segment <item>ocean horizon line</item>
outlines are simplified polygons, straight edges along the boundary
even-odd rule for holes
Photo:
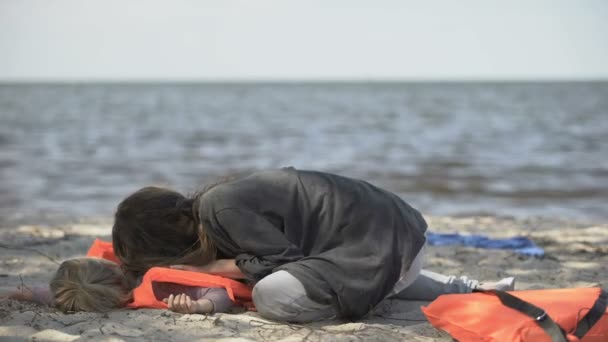
[[[402,79],[370,79],[358,78],[348,79],[330,78],[324,79],[320,78],[316,79],[312,78],[308,79],[256,78],[199,79],[163,79],[159,78],[141,79],[121,79],[101,78],[99,79],[0,79],[0,85],[105,85],[135,85],[174,84],[178,85],[201,84],[220,84],[247,85],[251,84],[286,85],[321,85],[326,84],[330,85],[359,84],[365,85],[372,84],[388,84],[392,85],[399,84],[479,84],[579,84],[584,83],[597,84],[608,83],[608,78],[515,78],[511,79],[503,78],[451,78],[442,79],[438,78]]]

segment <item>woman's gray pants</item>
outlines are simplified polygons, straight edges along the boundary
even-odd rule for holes
[[[260,315],[266,318],[275,320],[302,323],[332,318],[337,316],[337,310],[331,304],[321,304],[314,301],[307,296],[304,286],[299,280],[286,271],[281,270],[267,276],[257,283],[253,290],[253,300]],[[423,259],[424,247],[406,272],[402,272],[402,277],[395,285],[394,289],[387,297],[392,298],[430,301],[443,294],[454,293],[470,293],[479,283],[464,276],[460,277],[448,276],[425,270],[421,270]]]

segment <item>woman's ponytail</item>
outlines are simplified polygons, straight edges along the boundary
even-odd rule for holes
[[[136,277],[141,275],[151,267],[178,264],[203,265],[215,259],[216,255],[216,247],[201,227],[199,216],[195,207],[197,202],[196,197],[185,197],[179,193],[168,189],[153,187],[145,187],[134,193],[121,202],[117,209],[112,233],[115,252],[127,272]]]
[[[180,211],[183,215],[189,218],[194,221],[198,221],[197,217],[195,215],[193,208],[195,201],[195,199],[189,198],[184,197],[177,200],[176,205],[176,206]]]

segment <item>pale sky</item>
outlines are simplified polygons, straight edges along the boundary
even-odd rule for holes
[[[189,81],[236,80],[421,80],[495,79],[608,79],[608,0],[463,0],[459,1],[321,0],[166,0],[0,0],[0,81],[27,80],[83,81],[92,80],[185,80]]]

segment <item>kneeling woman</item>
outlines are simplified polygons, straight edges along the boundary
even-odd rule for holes
[[[113,244],[117,255],[130,275],[136,278],[152,266],[179,264],[188,269],[254,282],[253,300],[259,313],[264,317],[284,321],[305,322],[334,317],[356,319],[362,317],[387,296],[412,299],[429,300],[441,294],[470,292],[480,284],[465,277],[455,278],[421,270],[427,225],[420,213],[394,194],[363,181],[326,173],[286,168],[255,173],[243,178],[223,182],[189,198],[168,189],[146,187],[127,197],[118,205],[113,228]],[[484,288],[512,289],[511,278]]]

